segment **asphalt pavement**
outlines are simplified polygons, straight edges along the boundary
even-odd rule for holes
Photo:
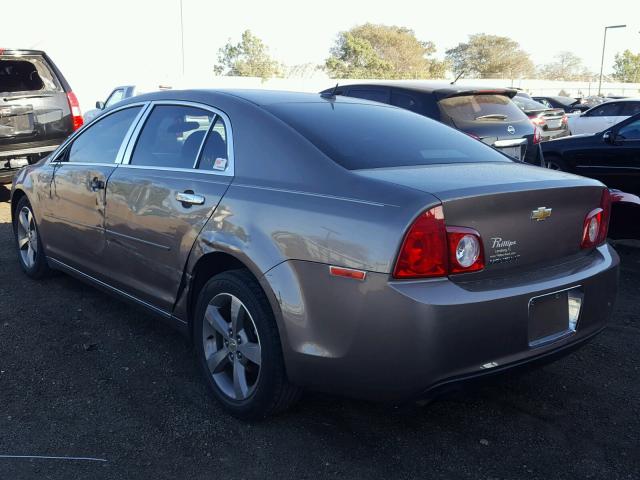
[[[393,407],[308,392],[292,411],[259,424],[246,424],[227,416],[208,395],[196,369],[193,352],[184,338],[146,313],[62,274],[38,282],[29,279],[19,270],[10,222],[8,191],[0,186],[0,480],[61,479],[310,479],[329,478],[352,479],[640,479],[640,248],[635,244],[617,244],[622,260],[621,287],[616,310],[608,328],[581,350],[544,368],[442,399],[427,406],[408,405]]]

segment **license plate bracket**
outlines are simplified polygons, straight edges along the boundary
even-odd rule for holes
[[[531,298],[529,304],[528,336],[529,346],[534,347],[554,341],[571,334],[575,332],[582,304],[583,292],[582,287],[578,286],[573,288],[554,292]]]

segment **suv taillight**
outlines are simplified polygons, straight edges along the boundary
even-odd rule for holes
[[[83,119],[80,108],[79,103],[76,96],[73,92],[68,92],[67,97],[71,112],[73,124],[73,129],[74,131],[80,128],[83,124]]]
[[[602,244],[606,241],[608,230],[611,208],[611,196],[609,190],[605,188],[602,194],[600,207],[595,209],[588,213],[584,220],[581,248],[584,249],[595,247]]]
[[[446,226],[442,206],[438,205],[422,213],[413,223],[406,234],[396,261],[393,277],[398,279],[440,277],[452,274],[477,271],[484,268],[484,259],[481,238],[477,231],[464,227]]]
[[[534,124],[534,128],[533,143],[535,144],[539,144],[542,140],[541,130],[536,126]]]

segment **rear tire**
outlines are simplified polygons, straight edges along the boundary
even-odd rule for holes
[[[14,237],[18,251],[18,257],[21,268],[29,277],[36,279],[42,278],[50,274],[51,271],[47,263],[46,257],[32,207],[26,196],[24,196],[18,201],[13,222]]]
[[[215,276],[206,283],[199,294],[195,316],[193,337],[200,368],[213,395],[228,413],[243,420],[259,420],[286,410],[298,400],[301,394],[301,389],[290,384],[287,378],[277,326],[269,303],[259,284],[247,270],[232,270]]]

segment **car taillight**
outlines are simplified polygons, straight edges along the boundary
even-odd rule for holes
[[[591,248],[602,244],[606,241],[608,230],[611,208],[611,196],[609,190],[605,188],[602,194],[600,207],[595,209],[588,213],[584,220],[581,247],[583,249]]]
[[[561,123],[564,127],[565,126],[568,124],[568,118],[566,114],[562,116]]]
[[[541,142],[542,138],[541,132],[539,128],[535,126],[534,125],[534,129],[533,142],[534,144],[538,144]]]
[[[478,232],[472,229],[463,227],[446,227],[449,256],[449,274],[478,271],[484,268],[484,258],[481,240]]]
[[[530,118],[531,124],[532,122],[534,126],[539,127],[544,127],[542,126],[546,125],[546,120],[542,117],[532,117],[534,118]]]
[[[446,233],[443,210],[441,204],[428,210],[420,215],[410,227],[405,237],[397,259],[393,275],[396,278],[438,277],[446,275],[448,270],[447,245]]]
[[[474,230],[463,227],[447,227],[445,223],[442,205],[438,205],[421,214],[413,223],[406,234],[399,253],[392,277],[400,279],[413,278],[443,277],[451,274],[478,271],[484,268],[484,259],[481,240],[479,234]]]
[[[73,124],[73,129],[74,131],[80,128],[83,124],[83,119],[80,108],[79,103],[76,96],[73,92],[68,92],[67,97],[71,112]]]

